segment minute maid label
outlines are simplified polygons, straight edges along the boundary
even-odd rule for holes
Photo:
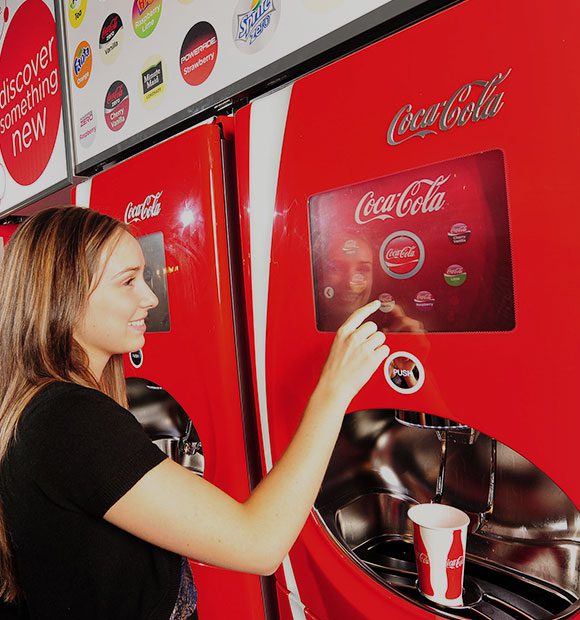
[[[159,56],[151,56],[146,62],[141,72],[142,102],[146,108],[152,108],[157,107],[164,97],[166,86],[167,74],[165,61]]]

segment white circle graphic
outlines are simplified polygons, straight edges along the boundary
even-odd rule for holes
[[[391,354],[385,361],[383,369],[384,375],[387,382],[390,387],[397,392],[403,394],[411,394],[417,392],[423,386],[425,379],[425,373],[423,365],[415,355],[405,351],[398,351]],[[407,388],[403,388],[395,384],[390,376],[389,367],[392,362],[399,357],[404,357],[413,361],[419,370],[419,377],[417,378],[417,382],[414,386]]]

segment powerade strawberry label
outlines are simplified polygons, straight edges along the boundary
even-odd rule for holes
[[[106,94],[104,109],[106,124],[113,131],[119,131],[126,122],[129,110],[129,95],[126,85],[121,81],[117,79],[109,88]]]
[[[385,302],[372,318],[378,325],[392,331],[466,332],[509,331],[515,327],[514,297],[507,197],[503,154],[499,149],[386,175],[310,196],[308,202],[317,328],[321,331],[335,331],[352,311],[387,292],[393,301]]]

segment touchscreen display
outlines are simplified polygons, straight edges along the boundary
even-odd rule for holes
[[[138,240],[142,249],[145,259],[144,279],[148,285],[153,291],[159,300],[157,307],[149,310],[148,316],[146,320],[147,332],[168,332],[170,329],[170,318],[168,300],[168,294],[164,245],[164,240],[162,231],[139,237]]]
[[[309,200],[309,213],[317,328],[321,331],[335,331],[355,309],[376,298],[381,299],[381,309],[372,317],[380,326],[392,331],[402,331],[409,322],[401,319],[408,316],[429,332],[509,331],[515,327],[514,299],[507,202],[503,154],[499,149],[394,174],[314,195]]]

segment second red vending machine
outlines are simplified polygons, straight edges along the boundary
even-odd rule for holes
[[[386,332],[391,354],[350,405],[316,504],[298,540],[276,576],[282,619],[467,618],[519,619],[566,618],[578,614],[580,594],[580,486],[577,473],[578,430],[577,401],[580,280],[575,254],[580,218],[576,204],[578,131],[575,116],[580,104],[577,74],[580,52],[576,28],[580,13],[577,2],[566,0],[555,8],[544,2],[466,0],[249,105],[235,116],[246,296],[265,471],[281,456],[296,428],[326,358],[336,329],[354,309],[377,297],[382,305],[372,318]],[[419,593],[408,508],[427,501],[454,505],[470,515],[463,607],[438,607]]]
[[[148,316],[146,345],[126,358],[125,363],[130,408],[152,438],[167,454],[192,471],[192,475],[201,475],[239,501],[245,500],[250,490],[252,431],[244,422],[247,412],[244,406],[242,371],[238,358],[242,359],[232,301],[233,291],[228,244],[229,231],[226,214],[227,195],[225,173],[228,149],[219,124],[208,124],[186,132],[138,155],[100,174],[77,188],[75,203],[95,209],[124,221],[140,242],[146,261],[144,277],[159,299],[159,304]],[[231,618],[259,620],[266,618],[260,577],[215,568],[192,561],[192,568],[199,593],[198,612],[200,620]]]

